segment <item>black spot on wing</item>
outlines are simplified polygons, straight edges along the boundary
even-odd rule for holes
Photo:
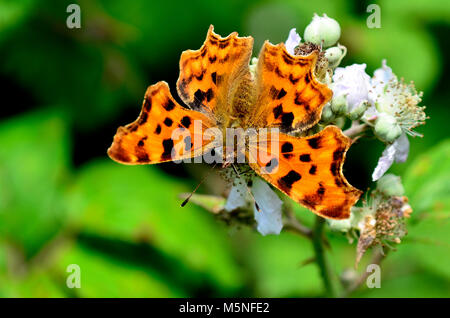
[[[286,192],[287,193],[289,193],[294,183],[300,180],[301,179],[301,175],[295,171],[293,170],[291,170],[284,176],[278,180],[278,184],[282,190]]]
[[[289,65],[293,65],[294,63],[294,62],[293,58],[284,53],[285,54],[282,54],[283,59],[285,63]]]
[[[181,119],[181,123],[185,128],[189,128],[191,124],[191,118],[189,116],[185,116]]]
[[[278,119],[279,116],[283,114],[283,109],[281,104],[277,106],[273,109],[274,118],[277,119]]]
[[[333,159],[334,161],[338,161],[341,160],[345,151],[345,148],[340,148],[336,150],[333,153]]]
[[[152,106],[152,102],[151,99],[149,99],[145,98],[144,103],[144,109],[147,113],[151,111]]]
[[[277,99],[280,99],[284,97],[287,93],[282,87],[277,96]]]
[[[174,102],[170,99],[169,99],[162,105],[163,107],[166,111],[170,111],[174,109],[175,107],[175,106]]]
[[[215,62],[217,59],[217,57],[215,56],[211,56],[208,58],[211,64]]]
[[[299,78],[295,78],[291,75],[293,74],[290,74],[289,77],[290,82],[294,85],[298,84],[296,83],[301,79]]]
[[[339,166],[338,162],[332,162],[332,164],[330,166],[330,170],[333,176],[337,176],[339,172]]]
[[[311,82],[311,74],[308,72],[305,76],[304,78],[307,85],[308,84]]]
[[[168,139],[164,139],[162,143],[164,151],[161,156],[162,161],[163,160],[167,160],[172,158],[172,150],[174,147],[174,143],[172,139],[170,138]]]
[[[204,74],[204,72],[203,72],[199,75],[195,75],[195,76],[198,81],[202,81]]]
[[[206,93],[206,95],[205,93],[206,99],[208,102],[211,101],[214,96],[214,93],[212,89],[210,88],[209,88]]]
[[[147,138],[147,136],[144,136],[146,137],[141,138],[138,143],[138,145],[137,143],[138,147],[143,147],[145,143],[145,141]]]
[[[227,47],[229,47],[227,46],[231,43],[230,42],[228,39],[227,41],[221,42],[219,44],[219,48],[223,49]]]
[[[293,151],[293,147],[292,143],[288,142],[286,142],[282,145],[281,150],[281,152],[284,153],[292,152]]]
[[[325,192],[325,188],[321,182],[319,183],[319,187],[316,192],[318,196],[323,197],[323,196]]]
[[[156,128],[154,133],[158,135],[161,133],[161,125],[158,124]]]
[[[318,149],[320,148],[320,144],[321,138],[322,137],[318,136],[316,137],[315,137],[308,139],[308,143],[310,147],[314,149]]]
[[[173,123],[173,120],[167,117],[166,117],[164,121],[164,123],[167,127],[171,127]]]
[[[282,145],[281,150],[281,152],[284,158],[288,159],[292,157],[293,155],[294,154],[289,153],[293,151],[293,147],[292,143],[288,142],[286,142]]]
[[[311,161],[311,157],[310,154],[302,154],[301,156],[300,154],[299,160],[303,162],[309,162]]]
[[[201,89],[197,89],[197,90],[194,94],[194,103],[196,106],[200,106],[202,102],[203,102],[205,98],[205,94]]]
[[[294,118],[294,114],[291,112],[287,113],[283,113],[281,117],[281,122],[282,120],[281,127],[286,130],[291,129]]]
[[[315,175],[316,171],[317,171],[317,167],[316,165],[312,165],[309,171],[309,172],[311,175]]]

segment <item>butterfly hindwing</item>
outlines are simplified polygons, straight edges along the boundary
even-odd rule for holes
[[[173,98],[166,82],[159,82],[147,88],[140,115],[136,121],[118,129],[112,145],[108,150],[108,155],[115,161],[126,164],[150,164],[189,158],[203,154],[211,141],[204,138],[203,134],[206,129],[214,126],[213,121],[202,113],[184,108],[177,103]]]
[[[257,127],[278,127],[285,131],[309,129],[319,121],[323,107],[331,98],[332,92],[326,85],[319,82],[315,79],[314,70],[317,58],[317,51],[307,56],[292,55],[287,52],[284,43],[274,45],[266,41],[260,53],[256,70],[256,76],[257,106],[250,120]]]
[[[217,116],[225,116],[229,113],[230,101],[233,92],[243,76],[249,73],[249,61],[252,53],[253,37],[239,37],[235,31],[225,38],[215,34],[212,25],[209,29],[206,40],[199,50],[188,50],[183,52],[180,59],[180,74],[177,83],[177,87],[179,95],[186,104],[193,109],[213,113]]]
[[[280,133],[277,141],[269,137],[265,140],[254,141],[250,146],[258,156],[256,161],[254,157],[250,166],[267,181],[299,203],[321,216],[336,219],[343,219],[349,217],[350,209],[358,199],[361,192],[349,184],[343,175],[342,168],[346,152],[350,145],[350,141],[336,126],[329,126],[322,131],[310,137],[296,137]],[[278,144],[272,149],[272,143]],[[260,134],[259,139],[265,139]]]

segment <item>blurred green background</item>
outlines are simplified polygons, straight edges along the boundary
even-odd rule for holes
[[[0,0],[0,84],[1,90],[0,125],[0,297],[163,297],[196,296],[315,297],[325,295],[316,264],[301,265],[313,256],[313,248],[308,240],[287,232],[280,235],[263,237],[250,228],[231,228],[215,219],[214,215],[192,204],[181,210],[178,195],[193,189],[205,169],[197,165],[121,166],[105,156],[117,126],[131,122],[137,117],[146,87],[161,80],[168,81],[174,95],[180,53],[187,49],[199,49],[211,23],[223,37],[233,31],[255,37],[254,56],[266,38],[273,43],[284,41],[293,26],[302,34],[314,12],[325,13],[339,21],[342,28],[341,42],[350,50],[342,65],[367,62],[369,75],[386,59],[398,76],[415,82],[417,88],[423,91],[429,119],[426,125],[417,129],[425,137],[412,140],[409,161],[390,170],[401,175],[414,212],[408,223],[409,235],[383,262],[381,289],[363,289],[351,295],[365,297],[450,297],[450,138],[448,134],[449,102],[450,2],[446,0],[346,1],[340,0],[292,1],[168,1],[124,0],[80,1],[82,29],[68,29],[66,7],[74,1]],[[356,144],[349,152],[344,171],[351,183],[363,190],[373,186],[369,178],[385,145],[374,140]],[[355,249],[342,234],[326,231],[332,247],[329,254],[335,273],[354,268]],[[368,29],[366,8],[369,3],[379,3],[381,10],[381,29]],[[66,286],[68,264],[78,264],[81,269],[81,289],[71,289]],[[308,225],[313,221],[313,214],[296,206],[298,217]],[[223,190],[209,181],[199,192],[220,194]],[[370,258],[366,256],[357,271],[362,273]]]

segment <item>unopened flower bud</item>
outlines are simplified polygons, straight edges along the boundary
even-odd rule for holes
[[[345,47],[341,46],[334,46],[336,47],[331,47],[325,50],[325,57],[327,58],[329,67],[334,69],[335,68],[339,65],[341,61],[346,54],[346,50]]]
[[[361,118],[369,106],[369,105],[368,101],[362,101],[359,105],[352,110],[347,116],[352,120],[357,120]]]
[[[332,110],[331,107],[330,103],[327,103],[323,108],[322,112],[321,119],[323,122],[327,123],[333,120],[335,116],[334,115]]]
[[[382,140],[389,143],[393,142],[401,135],[402,131],[401,127],[393,116],[385,113],[380,113],[375,123],[375,134]]]
[[[381,191],[384,195],[389,196],[403,196],[405,191],[403,186],[401,182],[401,178],[400,177],[393,174],[386,174],[377,181],[377,190]]]
[[[307,42],[311,42],[318,45],[323,45],[323,47],[329,47],[335,44],[339,40],[341,31],[338,22],[325,14],[321,17],[315,14],[312,21],[306,28],[304,34],[304,40]]]
[[[352,228],[352,224],[349,217],[349,219],[339,220],[327,220],[329,225],[332,230],[340,232],[347,232]]]
[[[333,98],[331,102],[331,108],[334,113],[340,115],[346,114],[348,110],[348,106],[347,99],[346,95],[343,94],[338,96],[333,96]]]

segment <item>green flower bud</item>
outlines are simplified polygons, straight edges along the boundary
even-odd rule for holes
[[[351,210],[350,217],[346,219],[342,220],[337,220],[327,219],[327,221],[330,227],[330,229],[334,230],[334,231],[347,232],[352,228],[356,228],[361,218],[362,210],[362,208],[356,207],[352,207]]]
[[[333,96],[333,98],[331,102],[331,108],[334,113],[338,115],[342,115],[347,113],[348,109],[348,105],[346,95],[343,94],[338,96]]]
[[[325,50],[324,54],[327,59],[329,64],[328,65],[329,67],[334,69],[335,68],[339,65],[341,61],[346,54],[346,48],[343,46],[338,45],[340,46],[335,47],[331,47]]]
[[[331,107],[330,103],[327,103],[323,108],[322,112],[321,119],[323,122],[327,123],[333,120],[335,117],[331,108]]]
[[[377,189],[385,195],[388,196],[403,196],[405,192],[404,188],[401,182],[401,178],[400,177],[393,174],[386,174],[377,181]]]
[[[381,113],[376,120],[375,125],[375,134],[382,140],[389,143],[394,141],[401,135],[402,131],[401,127],[400,127],[395,118],[391,115],[385,113]]]
[[[351,216],[349,219],[339,220],[327,220],[329,225],[332,230],[340,232],[348,232],[352,227],[352,223],[350,220]]]
[[[341,31],[339,25],[337,21],[329,17],[325,14],[321,17],[315,14],[312,21],[306,28],[304,34],[304,40],[307,42],[311,42],[318,45],[323,45],[323,47],[329,47],[335,44],[339,40]]]
[[[360,104],[351,111],[348,113],[347,117],[351,119],[352,120],[357,120],[361,118],[369,106],[369,103],[366,101],[362,101]]]

